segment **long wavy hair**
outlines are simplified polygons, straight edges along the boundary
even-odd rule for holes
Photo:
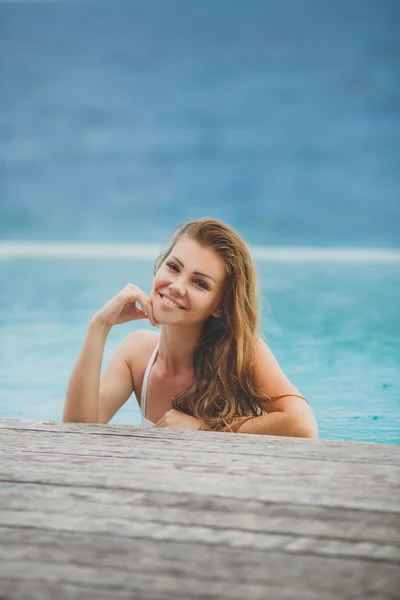
[[[266,412],[261,407],[261,399],[265,402],[266,397],[257,390],[255,371],[255,342],[259,329],[259,314],[257,302],[257,288],[255,267],[247,246],[238,233],[228,225],[214,219],[203,218],[178,226],[168,248],[162,251],[155,264],[155,274],[173,249],[180,238],[185,237],[195,241],[201,246],[213,250],[224,262],[227,274],[222,302],[222,316],[218,318],[211,316],[205,322],[201,338],[194,350],[193,359],[194,379],[192,384],[174,396],[172,400],[173,408],[201,419],[204,423],[203,429],[219,431],[236,431],[243,422]]]

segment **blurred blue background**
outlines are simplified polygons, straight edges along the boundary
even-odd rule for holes
[[[297,259],[299,245],[316,249],[312,260],[258,260],[263,332],[285,372],[309,400],[319,422],[321,438],[400,443],[400,259],[400,76],[400,3],[393,0],[278,0],[172,0],[0,2],[0,416],[60,420],[67,381],[82,344],[89,320],[107,299],[131,280],[149,293],[152,276],[152,260],[138,258],[104,259],[39,258],[39,254],[19,258],[1,253],[1,241],[121,242],[158,244],[179,222],[207,215],[233,224],[252,246],[293,246],[292,259]],[[393,249],[395,259],[356,261],[346,252],[332,262],[320,262],[318,247]],[[105,362],[130,330],[147,326],[142,322],[113,328],[106,348]],[[113,422],[137,424],[141,417],[134,398],[118,412]]]
[[[154,0],[72,1],[48,2],[0,2],[0,160],[0,238],[12,239],[156,242],[182,220],[205,215],[222,218],[238,228],[248,241],[258,244],[369,246],[399,246],[400,130],[400,4],[395,0],[245,0]]]

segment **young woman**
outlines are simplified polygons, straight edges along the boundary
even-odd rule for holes
[[[64,421],[107,423],[134,392],[141,406],[142,427],[206,430],[316,438],[318,434],[317,422],[307,402],[284,374],[273,355],[258,333],[258,317],[255,269],[247,247],[241,237],[229,226],[213,219],[198,219],[178,228],[169,248],[161,254],[156,263],[153,286],[150,296],[130,283],[105,305],[90,322],[87,338],[69,381],[63,417]],[[104,374],[100,379],[101,366],[107,335],[114,325],[140,319],[147,319],[161,331],[142,330],[131,333],[116,350]]]

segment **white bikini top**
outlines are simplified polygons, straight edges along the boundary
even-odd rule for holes
[[[155,360],[158,351],[159,343],[157,343],[148,363],[145,371],[142,385],[141,396],[141,403],[140,401],[141,409],[142,419],[140,427],[145,428],[149,428],[154,427],[155,423],[145,418],[146,412],[146,405],[147,393],[148,381],[150,372]]]

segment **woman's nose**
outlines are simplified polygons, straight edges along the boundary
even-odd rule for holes
[[[185,295],[185,288],[184,283],[182,279],[178,277],[174,281],[170,283],[169,288],[176,293],[182,296]]]

